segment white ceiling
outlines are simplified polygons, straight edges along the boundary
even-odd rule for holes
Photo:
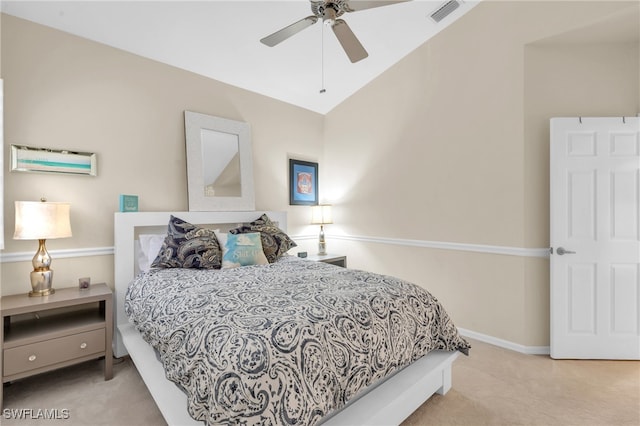
[[[267,1],[58,1],[2,0],[2,12],[48,26],[187,70],[320,113],[325,114],[430,38],[478,4],[482,0],[466,0],[458,9],[438,24],[428,17],[446,1],[418,0],[345,14],[342,18],[346,21],[369,53],[369,57],[355,64],[350,62],[330,29],[319,22],[271,49],[258,41],[262,38],[311,14],[309,0]],[[319,93],[324,86],[326,93]]]

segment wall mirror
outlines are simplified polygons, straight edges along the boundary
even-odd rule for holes
[[[193,112],[185,111],[185,125],[189,211],[236,211],[255,210],[251,137],[250,127],[248,123],[240,122]]]

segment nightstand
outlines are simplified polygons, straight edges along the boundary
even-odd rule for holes
[[[324,255],[314,254],[309,254],[306,259],[314,261],[322,262],[331,264],[342,267],[347,267],[347,256],[341,255],[329,254]]]
[[[0,298],[0,315],[3,325],[0,329],[0,369],[3,383],[97,358],[105,357],[104,372],[105,380],[112,379],[113,293],[106,284],[93,284],[88,289],[70,288],[56,289],[55,294],[39,297],[29,297],[25,294],[7,296]],[[2,405],[2,386],[0,386],[0,409]]]

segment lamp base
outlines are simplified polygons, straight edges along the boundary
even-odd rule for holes
[[[319,242],[318,249],[318,255],[325,255],[327,254],[326,249],[326,243],[324,242]]]
[[[29,297],[34,297],[47,296],[55,293],[55,289],[51,288],[49,289],[47,289],[39,291],[30,291],[28,294]]]
[[[320,228],[319,240],[318,247],[318,255],[325,255],[327,254],[326,250],[325,233],[324,235],[323,225],[321,225]]]
[[[52,287],[53,270],[47,269],[48,270],[39,271],[35,270],[30,273],[32,291],[28,293],[30,297],[46,296],[55,293],[55,291]]]

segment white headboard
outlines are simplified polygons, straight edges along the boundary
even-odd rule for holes
[[[232,228],[240,224],[253,221],[266,213],[272,221],[277,222],[280,229],[287,232],[287,217],[286,212],[260,211],[243,211],[241,212],[141,212],[115,213],[114,226],[114,279],[116,307],[115,311],[114,326],[114,356],[119,357],[126,355],[127,351],[123,343],[118,326],[122,324],[128,324],[128,319],[124,310],[124,304],[127,289],[135,274],[135,242],[138,230],[153,227],[164,227],[165,233],[171,214],[195,225],[206,225],[210,227]]]

